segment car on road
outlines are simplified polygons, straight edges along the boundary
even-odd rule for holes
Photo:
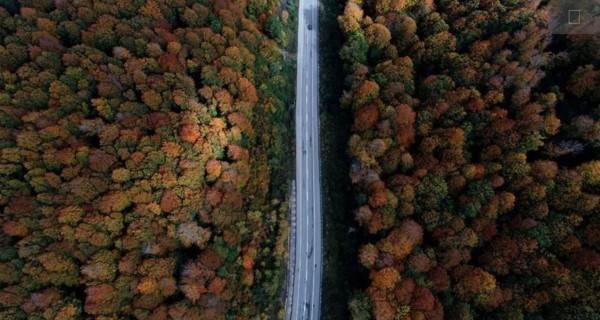
[[[312,30],[313,29],[312,24],[308,24],[307,28],[308,26],[308,30]]]

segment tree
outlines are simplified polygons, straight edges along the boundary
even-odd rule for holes
[[[371,313],[371,304],[368,297],[362,294],[357,294],[349,303],[349,307],[352,320],[372,320]]]
[[[389,30],[383,25],[378,23],[374,23],[367,27],[365,31],[365,36],[369,46],[377,48],[382,49],[389,45],[391,38],[391,34]]]
[[[347,2],[344,11],[343,15],[339,16],[337,19],[340,26],[344,31],[346,33],[352,33],[358,31],[360,27],[360,22],[363,17],[363,11],[359,5],[353,2]]]
[[[359,31],[351,34],[346,42],[340,51],[340,56],[346,63],[348,69],[353,69],[356,65],[365,64],[367,60],[367,55],[369,47],[366,39],[363,33]]]
[[[373,128],[379,119],[379,106],[375,103],[371,103],[361,107],[357,110],[357,114],[354,120],[353,129],[356,131],[365,131]]]
[[[372,281],[372,285],[378,288],[389,290],[393,289],[398,281],[400,280],[400,276],[397,270],[391,267],[389,267],[376,271],[372,272],[371,277]]]

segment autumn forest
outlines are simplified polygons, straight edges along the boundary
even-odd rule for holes
[[[353,218],[360,229],[361,239],[357,258],[367,279],[364,287],[358,288],[349,305],[352,319],[392,320],[397,319],[532,319],[592,320],[600,318],[600,104],[600,38],[593,36],[552,36],[548,29],[548,9],[539,1],[501,0],[458,1],[348,0],[338,21],[345,39],[339,53],[347,79],[339,104],[354,114],[347,146],[350,161],[349,174],[355,193]]]
[[[290,0],[0,0],[0,320],[257,320],[284,319],[288,285],[291,186],[294,178],[294,123],[298,2]],[[548,0],[322,0],[321,9],[320,85],[325,251],[322,315],[323,320],[600,320],[600,35],[556,35],[550,29]]]
[[[0,319],[257,319],[277,318],[286,262],[287,214],[284,171],[287,167],[288,106],[294,94],[289,79],[290,63],[284,59],[288,28],[293,25],[293,7],[274,1],[170,1],[0,0],[0,176],[0,207],[2,211],[2,233],[0,237]]]

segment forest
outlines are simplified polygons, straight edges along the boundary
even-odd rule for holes
[[[365,282],[357,287],[347,307],[353,320],[425,320],[458,319],[600,320],[600,36],[554,35],[549,31],[549,14],[544,1],[506,0],[348,0],[337,19],[345,40],[339,52],[345,75],[340,105],[353,114],[347,149],[351,160],[349,171],[354,197],[352,217],[358,227],[360,243],[356,258]]]
[[[294,40],[297,1],[287,0],[0,0],[0,320],[264,320],[283,319],[289,234],[288,189],[293,173]],[[552,31],[547,0],[324,0],[321,36],[321,130],[324,137],[323,170],[326,253],[323,319],[382,320],[600,320],[600,35],[556,35]]]
[[[287,186],[289,165],[290,107],[293,97],[294,64],[285,56],[296,22],[295,3],[270,0],[0,0],[0,287],[0,320],[138,319],[163,320],[280,319],[282,311],[281,294],[287,261]]]

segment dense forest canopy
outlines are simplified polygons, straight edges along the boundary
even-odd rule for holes
[[[286,165],[286,123],[292,88],[288,79],[291,68],[284,56],[288,28],[294,27],[293,17],[278,0],[227,1],[161,0],[0,0],[0,208],[2,228],[0,235],[0,319],[116,319],[272,319],[279,316],[287,233],[285,196],[275,178]]]
[[[600,73],[600,40],[593,36],[552,36],[548,30],[548,11],[540,1],[508,0],[457,1],[349,0],[338,20],[346,41],[339,53],[346,70],[346,87],[340,103],[355,115],[347,148],[352,160],[350,171],[356,199],[354,218],[361,230],[362,245],[357,258],[368,278],[368,284],[348,303],[353,320],[440,319],[600,319]]]
[[[286,51],[295,22],[294,4],[272,0],[0,0],[0,320],[41,319],[141,319],[164,320],[275,319],[283,317],[281,305],[288,232],[285,190],[289,176],[289,107],[293,98],[293,73]],[[352,113],[351,134],[347,142],[354,199],[353,219],[359,227],[360,246],[356,258],[366,281],[347,306],[353,320],[438,320],[445,319],[600,320],[600,36],[550,34],[547,1],[509,0],[348,0],[338,22],[345,39],[339,55],[346,73],[340,104]]]

